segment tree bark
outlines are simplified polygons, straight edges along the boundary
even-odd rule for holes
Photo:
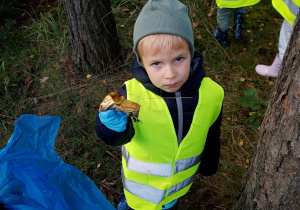
[[[69,29],[71,42],[73,62],[78,69],[83,72],[102,72],[107,69],[107,67],[123,61],[122,60],[121,49],[119,43],[114,17],[112,13],[110,0],[64,0],[64,6],[69,24]]]
[[[245,179],[243,186],[234,206],[234,209],[270,209],[275,210],[280,209],[300,209],[300,113],[300,20],[300,13],[298,13],[291,38],[283,59],[282,67],[271,94],[269,102],[259,133],[258,138]]]

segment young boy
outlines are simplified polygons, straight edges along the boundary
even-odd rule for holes
[[[177,199],[187,193],[197,172],[202,176],[210,176],[217,171],[220,152],[220,132],[222,103],[224,94],[220,86],[205,76],[205,72],[202,66],[203,56],[194,50],[194,39],[191,22],[188,16],[188,8],[177,0],[150,0],[144,6],[136,21],[134,28],[134,50],[136,57],[132,66],[133,79],[127,81],[119,91],[124,97],[141,105],[139,113],[139,121],[132,120],[127,114],[114,110],[99,113],[97,117],[96,129],[99,136],[107,145],[122,145],[122,176],[125,196],[121,200],[117,208],[121,209],[128,204],[132,209],[170,209],[176,203]]]

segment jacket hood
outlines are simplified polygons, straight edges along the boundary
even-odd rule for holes
[[[194,95],[196,91],[197,93],[200,86],[202,80],[205,75],[205,71],[203,67],[202,68],[203,60],[203,55],[196,51],[195,50],[194,55],[192,61],[191,59],[190,74],[187,80],[178,91],[180,91],[182,96],[185,96]],[[169,93],[158,88],[152,83],[146,71],[143,66],[140,65],[137,61],[136,56],[132,65],[132,71],[133,77],[143,84],[144,87],[158,95],[164,97],[170,97],[174,96],[174,93]]]

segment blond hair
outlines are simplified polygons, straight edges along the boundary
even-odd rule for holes
[[[138,53],[141,58],[146,55],[145,54],[146,48],[149,53],[150,49],[151,49],[152,54],[156,54],[157,53],[162,49],[170,49],[177,50],[181,48],[184,44],[185,42],[189,45],[187,41],[186,41],[181,37],[176,35],[168,34],[155,34],[144,37],[140,40],[137,47]]]

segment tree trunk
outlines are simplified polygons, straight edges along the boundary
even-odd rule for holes
[[[108,67],[122,61],[121,49],[119,43],[114,17],[112,13],[110,0],[64,0],[64,7],[68,18],[73,60],[74,63],[79,70],[83,72],[103,72]]]
[[[258,136],[258,140],[253,152],[250,164],[243,186],[235,204],[234,209],[270,209],[274,210],[289,209],[289,210],[300,209],[300,20],[300,13],[298,13],[291,38],[283,59],[282,67],[279,73],[279,76],[272,91],[267,109]]]

